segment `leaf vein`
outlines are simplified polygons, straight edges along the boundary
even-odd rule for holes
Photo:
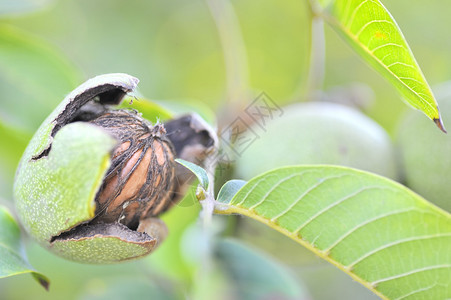
[[[372,282],[373,287],[382,282],[384,282],[397,279],[411,275],[418,273],[427,271],[431,270],[447,268],[451,268],[451,264],[445,264],[441,265],[438,265],[425,267],[412,270],[411,271],[392,276],[380,279]]]
[[[268,190],[261,200],[260,200],[249,208],[251,210],[255,209],[257,207],[263,203],[275,189],[276,189],[283,183],[293,178],[303,174],[305,172],[298,172],[300,173],[295,173],[287,177],[285,177],[280,180],[272,186],[272,188]]]
[[[415,70],[415,67],[412,65],[405,63],[397,61],[397,62],[392,63],[388,65],[387,64],[387,68],[390,68],[395,65],[401,65],[406,67],[411,68]]]
[[[327,181],[331,179],[337,178],[341,178],[343,176],[339,175],[341,176],[332,176],[324,178],[322,178],[316,183],[310,187],[303,193],[302,193],[300,197],[299,197],[291,204],[284,210],[280,213],[272,218],[271,221],[274,222],[279,218],[287,213],[297,204],[308,194],[321,185]]]
[[[422,210],[421,210],[414,208],[410,208],[406,209],[394,211],[393,211],[379,215],[364,222],[363,222],[352,228],[340,237],[328,247],[323,251],[329,252],[330,251],[346,238],[359,229],[360,229],[367,225],[379,220],[396,215],[410,212],[415,211],[432,214],[434,213]]]
[[[306,226],[313,221],[318,217],[329,210],[345,201],[350,199],[363,192],[364,191],[369,190],[373,188],[381,188],[377,186],[372,186],[374,187],[364,187],[342,198],[341,198],[322,209],[312,216],[297,228],[296,229],[292,234],[296,234]]]
[[[239,206],[240,206],[244,203],[247,198],[251,193],[265,178],[262,178],[256,182],[249,190],[242,199],[242,200],[234,205]]]
[[[387,53],[384,57],[383,56],[381,60],[380,58],[381,64],[382,62],[385,66],[386,65],[384,61],[386,58],[392,55],[392,53]]]
[[[374,53],[379,50],[385,47],[391,46],[400,48],[404,50],[405,50],[404,46],[399,44],[393,43],[387,43],[380,45],[372,49],[367,48],[371,53],[375,55]],[[386,66],[385,63],[384,65]]]
[[[355,16],[357,15],[357,11],[361,9],[362,6],[369,2],[371,2],[377,5],[381,5],[376,1],[372,0],[365,0],[360,3],[360,4],[355,7],[351,15],[351,16],[346,25],[349,29],[351,27],[354,21]]]
[[[422,240],[429,239],[445,237],[451,237],[451,233],[440,233],[438,234],[421,236],[417,236],[399,240],[397,241],[391,242],[381,246],[363,255],[359,258],[347,266],[347,268],[351,268],[371,256],[383,250],[403,243],[407,243],[409,242]]]
[[[355,35],[358,39],[359,37],[367,27],[373,24],[378,23],[386,23],[392,25],[394,24],[391,21],[387,20],[373,20],[369,22],[368,22],[361,27],[355,34]]]
[[[410,77],[398,77],[402,80],[408,80],[413,81],[421,85],[421,82],[414,78]]]
[[[435,284],[425,287],[409,292],[409,293],[399,297],[393,300],[399,300],[404,299],[415,294],[429,290],[437,286],[436,282]]]

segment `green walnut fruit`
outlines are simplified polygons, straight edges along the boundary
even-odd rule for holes
[[[177,156],[189,160],[196,160],[196,156],[184,157],[186,148],[197,146],[197,155],[212,146],[211,132],[207,128],[200,139],[195,131],[178,127],[183,120],[173,120],[167,123],[172,129],[176,145],[169,139],[164,124],[151,124],[135,111],[113,109],[126,94],[134,90],[138,82],[137,78],[124,74],[106,74],[89,80],[70,93],[43,123],[33,137],[24,153],[16,173],[14,195],[18,216],[26,231],[41,244],[59,255],[72,260],[89,263],[111,263],[140,257],[149,254],[162,242],[167,233],[167,227],[157,217],[181,197],[183,185],[190,179],[179,175],[174,160]],[[187,115],[184,119],[195,120],[195,116]],[[196,145],[192,140],[203,143]]]
[[[406,185],[424,197],[428,200],[445,209],[451,212],[451,136],[442,132],[437,130],[435,126],[431,126],[427,120],[423,120],[422,115],[414,110],[405,115],[400,124],[397,132],[396,141],[402,173],[403,179]],[[440,98],[438,102],[443,120],[449,124],[451,119],[451,94],[447,95],[449,96]]]
[[[377,123],[358,111],[348,107],[331,103],[321,102],[319,103],[311,103],[297,104],[282,108],[283,113],[280,117],[276,115],[262,127],[255,125],[250,128],[240,140],[245,141],[253,141],[248,148],[243,150],[236,163],[236,172],[239,177],[247,179],[274,168],[288,165],[311,164],[324,164],[348,166],[372,172],[392,178],[396,178],[396,170],[394,160],[394,150],[389,136]]]

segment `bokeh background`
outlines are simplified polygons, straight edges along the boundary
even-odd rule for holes
[[[232,17],[218,30],[218,20],[205,0],[173,1],[66,0],[60,1],[0,0],[0,203],[12,209],[12,187],[15,167],[27,142],[38,126],[69,91],[87,79],[99,74],[114,72],[130,73],[140,79],[139,94],[162,103],[187,104],[217,113],[219,118],[226,103],[247,103],[263,91],[280,105],[311,100],[305,97],[310,47],[310,15],[306,1],[297,0],[231,1]],[[50,292],[46,292],[26,274],[0,280],[0,299],[149,299],[191,299],[223,296],[231,300],[238,285],[218,263],[218,272],[206,283],[199,276],[202,240],[196,237],[196,222],[199,209],[189,198],[186,205],[180,205],[164,216],[171,233],[169,238],[156,253],[140,261],[111,266],[89,266],[68,262],[52,255],[29,240],[25,241],[30,262],[51,279]],[[294,243],[252,222],[244,222],[239,218],[220,218],[217,222],[226,235],[237,235],[250,247],[255,248],[289,274],[289,285],[302,299],[378,299],[374,295],[331,266],[315,257]],[[326,64],[324,88],[316,97],[351,98],[360,103],[366,113],[384,127],[390,135],[394,137],[400,119],[409,108],[400,101],[400,96],[388,83],[366,65],[331,29],[326,26]],[[429,83],[433,86],[451,79],[451,39],[449,35],[451,2],[434,0],[383,0],[384,4],[396,19],[412,49]],[[230,51],[236,54],[237,65],[227,66],[224,59]],[[210,1],[220,15],[223,11],[219,1]],[[235,91],[236,86],[248,90],[247,95]],[[252,299],[256,294],[248,291],[243,298]],[[230,80],[234,78],[244,79],[235,85]],[[225,261],[218,252],[219,261]]]

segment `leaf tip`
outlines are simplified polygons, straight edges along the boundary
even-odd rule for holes
[[[438,118],[433,119],[434,123],[436,124],[439,129],[445,133],[447,133],[447,130],[445,128],[441,118],[440,117]]]
[[[32,275],[39,283],[42,287],[44,287],[46,291],[49,291],[49,288],[50,282],[47,277],[44,276],[39,273],[33,272]]]
[[[46,291],[49,291],[49,282],[47,280],[43,279],[39,279],[39,283],[44,287]]]

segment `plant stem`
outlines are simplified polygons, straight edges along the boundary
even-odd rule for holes
[[[325,43],[324,22],[321,16],[321,6],[314,0],[310,0],[310,7],[312,16],[311,33],[310,65],[304,97],[311,100],[313,96],[314,98],[314,93],[322,88],[324,80],[325,68]]]
[[[226,83],[227,87],[226,93],[227,101],[230,106],[246,105],[247,94],[249,89],[249,79],[248,64],[245,46],[238,19],[232,5],[229,1],[219,0],[205,0],[208,6],[212,15],[217,28],[219,37],[222,47],[226,73]]]
[[[215,171],[217,164],[217,160],[213,152],[212,154],[207,157],[205,161],[205,169],[207,173],[209,181],[208,190],[204,192],[206,197],[204,200],[200,201],[202,208],[201,216],[203,221],[203,228],[205,232],[211,228],[212,217],[215,205],[214,190]]]
[[[212,217],[213,215],[215,203],[214,192],[215,170],[217,165],[217,161],[215,153],[217,149],[205,159],[205,168],[209,180],[208,189],[204,191],[205,199],[199,201],[202,207],[200,215],[202,230],[202,239],[205,246],[201,261],[201,266],[198,270],[199,285],[208,284],[214,271],[213,258],[212,259],[213,247],[213,240],[215,233]]]

